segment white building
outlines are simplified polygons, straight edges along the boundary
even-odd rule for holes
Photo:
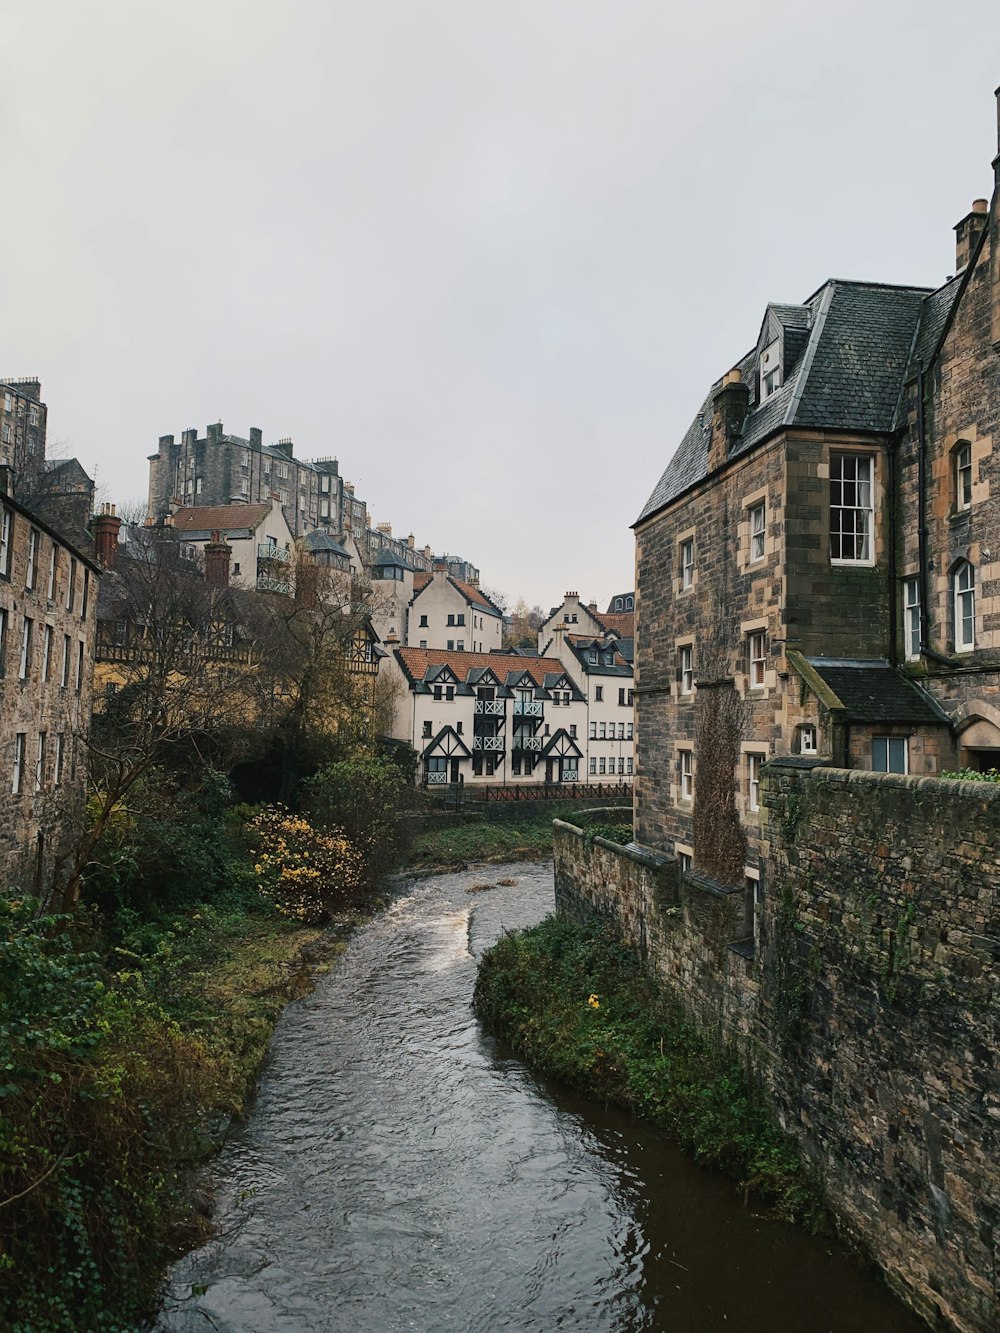
[[[294,552],[294,539],[279,502],[272,498],[264,503],[179,508],[169,520],[182,542],[201,554],[214,542],[224,542],[231,548],[229,579],[234,585],[261,591],[290,592]]]

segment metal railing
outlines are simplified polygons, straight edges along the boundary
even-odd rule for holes
[[[514,707],[514,717],[526,717],[539,718],[543,716],[543,703],[539,700],[515,700]]]
[[[502,736],[474,736],[473,741],[473,749],[482,751],[501,752],[504,750],[504,742]]]
[[[448,777],[447,772],[428,772],[426,776],[426,781],[428,785],[447,785],[448,781]]]
[[[512,747],[513,751],[541,751],[543,747],[544,738],[540,736],[529,735],[515,732],[513,736]]]
[[[282,548],[265,544],[258,544],[257,549],[257,556],[258,560],[268,560],[280,563],[288,563],[291,557],[290,552]]]

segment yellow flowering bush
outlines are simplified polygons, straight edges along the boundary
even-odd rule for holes
[[[331,912],[348,905],[360,889],[362,881],[361,858],[346,836],[338,829],[317,830],[304,818],[278,805],[263,807],[249,824],[258,839],[254,867],[260,891],[282,915],[307,923],[316,923],[325,919]]]

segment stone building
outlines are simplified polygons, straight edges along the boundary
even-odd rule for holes
[[[100,567],[92,557],[74,545],[11,494],[11,470],[0,466],[0,746],[6,795],[0,803],[0,876],[5,884],[47,896],[57,867],[80,831],[85,800],[86,748],[91,712],[96,605]]]
[[[219,506],[233,503],[268,504],[273,497],[280,505],[291,533],[296,537],[318,529],[327,531],[344,545],[350,537],[365,568],[371,568],[383,553],[405,562],[413,571],[430,570],[434,559],[445,561],[453,577],[466,581],[480,577],[478,569],[460,556],[434,556],[429,545],[418,549],[412,532],[405,539],[393,536],[391,523],[374,523],[365,502],[356,495],[354,485],[341,477],[337,458],[330,456],[307,460],[296,458],[292,439],[284,438],[273,444],[264,444],[262,429],[252,427],[247,438],[227,433],[220,422],[208,425],[204,438],[194,428],[183,431],[179,440],[173,435],[160,436],[157,453],[149,456],[150,470],[147,513],[153,521],[161,521],[177,508]]]
[[[1000,454],[993,449],[1000,432],[1000,206],[996,189],[991,203],[978,199],[957,227],[957,274],[938,289],[830,280],[800,304],[769,304],[752,348],[713,385],[636,523],[637,840],[731,885],[756,880],[761,765],[775,756],[823,757],[839,766],[921,774],[1000,762]]]

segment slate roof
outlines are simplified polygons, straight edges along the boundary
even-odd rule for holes
[[[848,721],[867,723],[904,723],[949,725],[949,720],[932,698],[900,671],[883,659],[859,660],[808,657],[807,660],[837,697],[844,709]]]
[[[226,505],[195,507],[186,507],[178,509],[173,516],[172,525],[177,532],[186,535],[202,531],[209,532],[217,530],[226,536],[241,532],[253,533],[271,512],[271,504],[230,504]]]
[[[777,319],[785,331],[784,384],[761,404],[753,402],[731,457],[746,452],[780,429],[794,426],[885,433],[894,428],[901,388],[914,357],[931,349],[954,300],[954,281],[935,293],[931,289],[829,279],[803,306],[770,305],[765,318],[765,329]],[[707,475],[713,397],[721,386],[721,379],[714,384],[637,520],[641,522]],[[756,386],[757,346],[736,363],[745,383]],[[801,340],[806,327],[809,333],[803,347]]]
[[[632,676],[631,660],[621,650],[621,640],[606,640],[585,635],[569,634],[565,638],[586,673],[590,675],[606,675]],[[613,649],[613,663],[590,663],[587,654],[592,649],[606,653],[609,648]],[[626,641],[631,645],[632,639]]]
[[[324,552],[333,553],[349,560],[350,556],[348,551],[325,532],[317,529],[310,532],[302,539],[303,545],[309,552]]]

